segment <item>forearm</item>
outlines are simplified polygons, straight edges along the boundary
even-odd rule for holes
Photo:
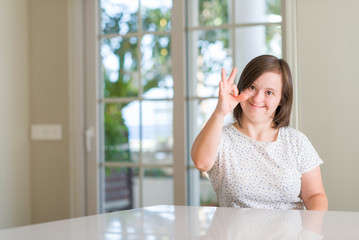
[[[307,210],[314,210],[327,211],[328,209],[328,201],[326,195],[327,194],[320,193],[312,196],[305,201],[304,202],[305,206]]]
[[[211,169],[215,161],[217,150],[219,144],[223,126],[224,119],[223,115],[219,114],[215,111],[207,122],[202,130],[195,140],[192,146],[191,155],[193,161],[197,169],[201,171],[207,171]]]
[[[207,122],[202,130],[194,142],[192,147],[191,154],[192,159],[197,169],[201,171],[209,171],[212,167],[215,161],[215,159],[220,140],[225,116],[241,101],[248,99],[248,95],[244,94],[238,95],[238,89],[234,82],[235,76],[237,72],[237,68],[234,68],[227,81],[225,71],[222,67],[221,74],[221,80],[219,84],[219,91],[218,102],[215,111]]]

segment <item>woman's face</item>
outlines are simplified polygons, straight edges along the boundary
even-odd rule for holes
[[[281,74],[272,72],[265,72],[248,88],[242,92],[248,94],[249,98],[245,101],[240,103],[243,111],[242,121],[248,120],[254,123],[272,122],[277,108],[280,103],[281,99],[282,87],[282,78]]]

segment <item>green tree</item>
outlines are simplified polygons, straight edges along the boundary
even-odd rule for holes
[[[101,44],[109,46],[114,55],[116,55],[118,60],[118,77],[115,82],[110,80],[110,72],[103,67],[103,85],[104,97],[108,98],[115,97],[133,97],[138,96],[139,90],[135,77],[140,67],[137,58],[140,53],[140,44],[135,37],[117,37],[111,38],[104,38]],[[129,131],[127,127],[121,110],[126,107],[130,102],[126,103],[117,103],[105,104],[104,111],[105,139],[105,157],[106,161],[113,161],[128,162],[132,161],[129,145]],[[147,69],[147,73],[142,73],[142,90],[144,94],[151,89],[158,87],[164,75],[158,69],[158,65],[164,66],[167,73],[171,73],[170,48],[170,43],[166,46],[160,45],[160,36],[154,36],[152,47],[152,56],[156,64],[152,64],[151,68]],[[112,34],[121,33],[121,35],[131,32],[137,31],[138,24],[137,13],[131,13],[125,10],[125,6],[122,6],[123,12],[119,12],[114,15],[107,14],[106,9],[102,8],[102,30],[103,34]],[[161,11],[158,9],[147,9],[142,14],[143,27],[157,31],[168,30],[170,23],[170,18],[171,14],[170,10],[166,11]],[[132,64],[125,64],[130,57]],[[165,48],[167,51],[160,51]]]

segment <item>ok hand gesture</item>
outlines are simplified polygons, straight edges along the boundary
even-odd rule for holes
[[[237,87],[234,83],[235,77],[237,73],[237,68],[234,68],[231,73],[228,79],[226,79],[226,74],[224,69],[222,67],[221,72],[221,80],[219,84],[219,93],[218,102],[216,107],[215,112],[224,116],[226,115],[232,110],[242,101],[243,101],[247,100],[249,96],[247,94],[243,93],[239,94]]]

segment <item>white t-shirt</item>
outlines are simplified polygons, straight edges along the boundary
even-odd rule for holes
[[[300,195],[301,187],[301,178],[302,174],[320,165],[322,161],[312,145],[305,135],[299,131],[289,127],[280,128],[276,142],[261,142],[254,140],[242,133],[231,124],[224,126],[214,165],[208,173],[213,187],[216,193],[219,206],[224,207],[262,208],[273,209],[305,209]]]

